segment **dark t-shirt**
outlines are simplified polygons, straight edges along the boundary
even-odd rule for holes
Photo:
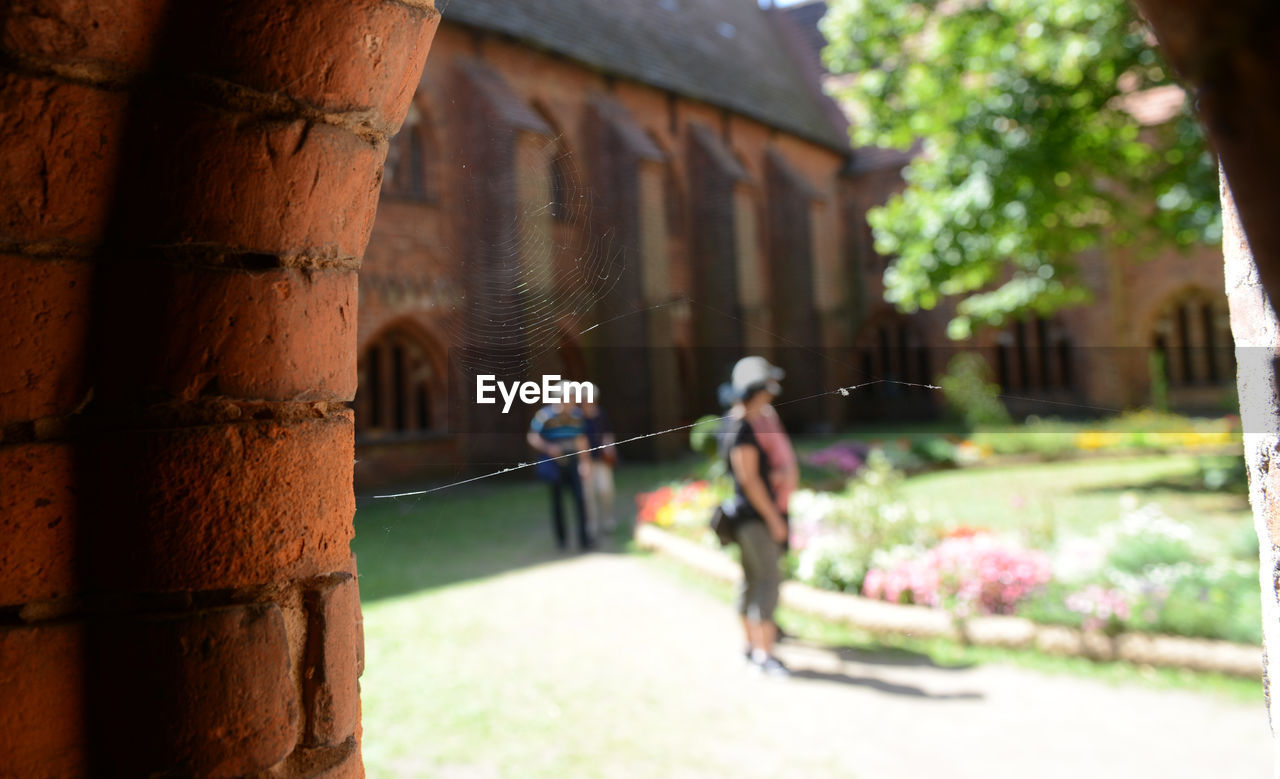
[[[768,458],[760,447],[753,428],[745,419],[731,417],[726,420],[720,436],[721,450],[730,474],[733,478],[735,503],[737,519],[763,519],[748,499],[739,480],[734,472],[730,456],[732,449],[738,446],[745,445],[754,447],[757,452],[759,476],[771,501],[774,497],[770,483],[770,466]]]

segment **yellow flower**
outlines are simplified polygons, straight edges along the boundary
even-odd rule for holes
[[[1085,431],[1076,435],[1075,440],[1075,444],[1076,448],[1089,451],[1099,449],[1109,444],[1112,437],[1104,433],[1097,431]]]
[[[655,523],[660,527],[669,527],[674,523],[675,517],[675,511],[672,505],[668,503],[657,510],[655,517]]]

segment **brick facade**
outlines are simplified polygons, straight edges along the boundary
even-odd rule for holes
[[[436,156],[404,154],[400,160],[421,160],[438,191],[466,193],[455,199],[386,190],[362,271],[358,331],[363,388],[371,366],[387,370],[378,351],[388,331],[416,333],[421,351],[449,355],[451,350],[500,343],[515,351],[514,372],[556,372],[596,382],[621,437],[672,427],[716,408],[716,389],[744,348],[759,350],[790,364],[795,392],[816,392],[829,377],[805,354],[844,337],[849,297],[830,290],[846,284],[843,150],[779,131],[766,123],[632,79],[617,78],[487,31],[450,22],[447,13],[415,99],[423,140]],[[522,435],[532,411],[503,420],[466,417],[469,398],[446,421],[411,429],[357,423],[357,484],[366,487],[456,471],[467,464],[507,464],[526,457]],[[678,435],[641,441],[630,456],[660,456],[684,449]],[[459,372],[455,363],[429,380],[433,403],[444,403]],[[801,425],[822,421],[821,406],[797,408],[791,422]],[[444,101],[454,110],[444,117],[428,110]],[[530,341],[511,340],[518,324]],[[357,400],[366,421],[375,413]],[[531,295],[514,295],[523,283]]]
[[[1088,413],[1129,408],[1150,401],[1149,352],[1172,326],[1166,351],[1181,360],[1181,340],[1216,347],[1229,364],[1220,261],[1216,249],[1140,260],[1113,246],[1080,259],[1081,276],[1095,302],[1048,319],[981,331],[971,342],[953,343],[944,332],[952,308],[902,315],[883,302],[884,259],[873,248],[865,213],[901,188],[906,154],[821,142],[728,109],[632,78],[618,76],[446,15],[401,139],[421,145],[395,156],[363,268],[358,332],[362,387],[369,393],[371,369],[380,371],[378,409],[365,397],[357,401],[358,488],[419,482],[469,467],[508,466],[528,457],[522,436],[532,408],[506,418],[474,414],[468,373],[449,357],[460,348],[502,347],[491,363],[519,378],[553,372],[596,381],[622,438],[665,429],[717,410],[716,389],[742,353],[764,353],[788,370],[788,400],[874,379],[932,383],[958,350],[979,350],[1009,389],[1014,413]],[[865,421],[937,416],[942,398],[931,390],[880,383],[850,401],[834,395],[781,409],[794,431]],[[1229,393],[1230,364],[1180,385],[1174,369],[1172,401],[1182,408],[1216,411]],[[683,449],[680,435],[644,439],[628,449],[632,457],[666,456]],[[430,397],[430,420],[413,412],[415,392]],[[434,355],[430,370],[414,372],[411,352]],[[1191,325],[1179,325],[1179,305],[1195,297]],[[400,333],[412,336],[397,356],[388,351]]]

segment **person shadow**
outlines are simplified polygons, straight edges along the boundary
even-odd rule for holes
[[[872,689],[887,694],[924,698],[932,700],[982,700],[986,696],[977,692],[934,693],[916,686],[891,682],[869,676],[857,676],[845,673],[826,672],[803,668],[791,668],[791,678],[800,680],[835,683]]]
[[[982,700],[983,694],[971,691],[949,692],[932,692],[917,686],[849,672],[850,665],[895,667],[904,668],[927,668],[933,671],[956,672],[972,669],[973,664],[941,665],[925,654],[892,647],[867,649],[845,646],[834,646],[788,637],[782,644],[796,650],[790,678],[806,681],[823,682],[868,688],[882,693],[939,700]],[[820,663],[823,667],[834,665],[841,670],[818,670],[807,665]]]

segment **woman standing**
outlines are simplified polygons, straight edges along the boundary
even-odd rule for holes
[[[768,675],[788,675],[788,670],[773,654],[777,631],[774,614],[777,604],[781,577],[779,563],[788,535],[787,525],[773,490],[769,457],[763,449],[753,427],[767,411],[770,403],[782,390],[778,383],[784,372],[760,357],[747,357],[738,361],[733,370],[731,384],[736,400],[727,418],[721,443],[734,484],[733,516],[734,537],[741,550],[743,577],[738,604],[746,636],[750,660]]]

